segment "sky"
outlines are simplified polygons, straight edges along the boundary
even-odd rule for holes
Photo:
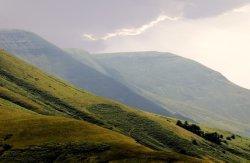
[[[225,75],[228,79],[241,86],[250,89],[250,0],[69,0],[0,0],[0,28],[7,29],[22,29],[34,32],[62,48],[80,48],[94,53],[99,52],[138,51],[161,51],[174,53],[181,56],[195,60]]]

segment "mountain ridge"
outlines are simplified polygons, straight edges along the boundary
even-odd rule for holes
[[[132,106],[153,112],[160,112],[165,115],[173,115],[169,112],[163,108],[159,105],[146,98],[139,95],[131,90],[123,84],[104,74],[91,67],[87,64],[81,62],[72,57],[72,56],[61,49],[50,43],[39,36],[33,33],[20,30],[7,30],[2,32],[0,31],[0,47],[1,47],[18,57],[30,63],[51,74],[66,80],[77,86],[88,90],[98,95],[103,96],[114,99]],[[115,88],[117,90],[110,91]]]
[[[209,68],[195,61],[169,53],[148,51],[149,52],[125,52],[115,53],[93,54],[92,57],[110,73],[110,76],[126,85],[140,94],[152,99],[166,107],[172,111],[180,111],[182,115],[183,115],[201,123],[209,123],[213,122],[214,126],[221,124],[221,128],[225,127],[230,130],[237,131],[249,135],[248,116],[250,114],[247,108],[250,104],[247,102],[250,97],[249,89],[242,88],[230,81],[220,73]],[[219,117],[213,119],[205,120],[206,116],[202,117],[199,117],[204,113],[210,116],[207,117]],[[190,116],[193,112],[191,108],[200,112],[191,117]],[[220,123],[221,120],[227,123]],[[177,93],[179,89],[182,93]],[[240,120],[242,123],[237,124]],[[230,121],[227,117],[231,117]],[[232,127],[232,120],[234,124]],[[201,112],[198,110],[204,110]]]

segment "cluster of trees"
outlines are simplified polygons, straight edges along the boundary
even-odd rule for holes
[[[201,129],[198,125],[194,124],[188,124],[188,123],[186,120],[183,124],[179,119],[176,124],[181,127],[187,130],[192,132],[197,135],[207,140],[217,144],[221,144],[223,137],[224,136],[217,133],[218,132],[206,133],[203,131]]]

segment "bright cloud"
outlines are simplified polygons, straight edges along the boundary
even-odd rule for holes
[[[176,21],[180,19],[180,17],[170,17],[166,15],[161,15],[154,20],[146,24],[145,24],[138,28],[125,28],[117,30],[116,31],[112,33],[108,33],[104,36],[99,38],[94,36],[95,35],[89,34],[84,34],[83,37],[89,40],[93,41],[102,40],[106,40],[110,39],[114,37],[121,36],[132,36],[139,35],[143,33],[149,29],[166,20],[172,21]]]
[[[239,8],[234,9],[233,12],[244,13],[249,13],[250,11],[250,6],[248,5],[244,5],[246,6],[243,6]]]
[[[89,40],[96,41],[97,40],[93,35],[89,34],[84,34],[83,37]]]
[[[114,38],[105,42],[107,47],[105,52],[126,51],[137,51],[154,50],[171,52],[185,57],[190,58],[202,63],[207,66],[222,73],[229,79],[235,83],[250,89],[250,45],[249,47],[250,39],[250,5],[248,5],[228,12],[225,14],[213,17],[201,19],[185,19],[183,18],[178,21],[171,22],[167,21],[162,22],[161,25],[157,26],[150,30],[138,36],[134,37]]]

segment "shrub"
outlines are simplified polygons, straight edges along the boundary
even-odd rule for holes
[[[14,135],[12,134],[6,134],[3,139],[5,141],[9,139]]]
[[[183,125],[181,121],[179,119],[176,124],[177,125],[182,127]]]
[[[209,141],[213,142],[217,144],[221,144],[221,142],[220,135],[216,132],[212,132],[214,133],[206,133],[204,134],[204,138]]]
[[[197,145],[198,145],[197,141],[196,140],[192,140],[192,144]]]
[[[200,136],[203,134],[203,133],[198,125],[194,124],[189,125],[187,121],[185,121],[184,125],[179,119],[176,124],[177,125],[190,131]]]
[[[12,148],[12,146],[8,144],[3,144],[3,146],[2,146],[4,150],[8,150]]]
[[[181,154],[187,154],[186,150],[182,149],[179,151]]]
[[[206,133],[203,131],[201,129],[198,125],[194,124],[188,124],[187,120],[186,122],[185,120],[184,125],[179,119],[176,124],[177,125],[197,135],[204,138],[205,139],[212,142],[217,144],[221,144],[222,138],[223,140],[223,135],[221,135],[216,132],[210,133]],[[193,142],[192,143],[196,145],[197,141]]]
[[[223,143],[227,144],[229,143],[225,140],[222,140]]]

